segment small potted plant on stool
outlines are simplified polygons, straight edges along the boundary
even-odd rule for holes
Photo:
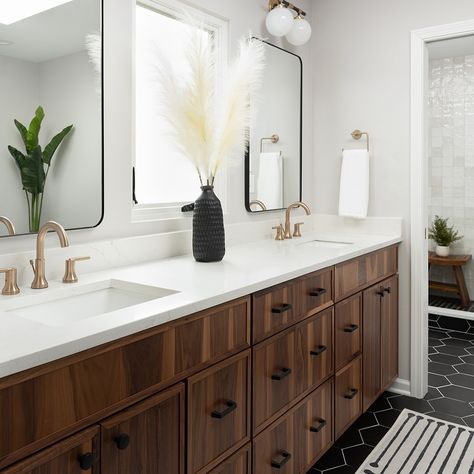
[[[431,227],[429,230],[429,238],[435,242],[436,244],[435,252],[438,256],[445,257],[449,256],[451,244],[462,239],[463,238],[453,226],[448,226],[448,218],[443,218],[436,215],[434,219]]]

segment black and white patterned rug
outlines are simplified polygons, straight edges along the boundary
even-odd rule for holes
[[[474,472],[474,429],[437,419],[420,413],[404,409],[395,423],[359,469],[356,474],[416,474],[420,473],[429,474],[433,473],[452,474],[470,474]]]

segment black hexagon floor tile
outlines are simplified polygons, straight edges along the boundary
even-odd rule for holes
[[[449,330],[448,334],[451,338],[469,340],[473,340],[474,338],[473,338],[472,334],[468,333],[468,332],[450,331]]]
[[[422,413],[427,413],[434,410],[433,409],[428,401],[422,400],[406,396],[401,396],[389,401],[392,407],[398,410],[402,410],[405,408]]]
[[[474,409],[469,403],[448,398],[443,398],[434,400],[430,402],[435,412],[443,413],[459,417],[469,416],[474,414]]]
[[[466,356],[461,356],[461,358],[465,363],[474,365],[474,355],[470,355]]]
[[[427,415],[446,421],[463,425],[465,425],[465,423],[462,418],[454,416],[449,414],[437,412],[432,412],[427,414]]]
[[[340,448],[344,448],[353,446],[358,445],[363,443],[359,430],[352,427],[350,427],[346,432],[335,441],[335,445]]]
[[[468,364],[463,364],[459,365],[456,365],[454,368],[460,373],[468,375],[474,376],[474,365]]]
[[[383,437],[388,432],[389,428],[382,426],[375,426],[373,427],[367,428],[360,430],[360,434],[365,444],[375,447],[378,443]]]
[[[430,337],[428,341],[429,345],[430,346],[434,347],[445,346],[445,343],[439,339],[433,338]]]
[[[454,385],[462,386],[468,388],[474,388],[474,377],[469,375],[459,374],[455,374],[457,375],[453,375],[447,376],[448,380]]]
[[[358,430],[367,427],[377,425],[378,423],[374,413],[368,412],[366,412],[358,418],[351,428],[358,429]]]
[[[472,416],[464,417],[463,420],[467,426],[474,428],[474,415],[470,415]]]
[[[449,345],[441,347],[437,347],[438,353],[443,354],[455,356],[468,355],[466,351],[467,350],[463,348],[450,345]]]
[[[433,330],[429,330],[429,337],[431,337],[439,339],[444,339],[448,335],[447,331],[443,331],[434,329]]]
[[[400,415],[401,411],[394,409],[389,409],[391,410],[387,410],[376,413],[375,415],[380,426],[391,427],[395,422],[399,415]]]
[[[472,347],[470,340],[458,339],[448,338],[450,339],[445,339],[440,342],[442,342],[447,346],[462,348],[465,348]]]
[[[436,354],[438,353],[436,349],[436,348],[430,346],[428,349],[428,355]]]
[[[373,448],[373,447],[364,444],[362,445],[344,449],[344,456],[346,460],[347,464],[357,469],[362,463],[369,455]]]
[[[443,396],[439,390],[439,389],[433,387],[429,387],[427,395],[423,398],[428,401],[436,398],[440,398],[443,397]]]
[[[464,401],[469,403],[474,401],[474,390],[467,388],[454,385],[450,385],[445,387],[439,388],[439,390],[442,394],[443,397]]]
[[[439,375],[448,375],[455,374],[457,373],[456,366],[455,367],[445,364],[434,362],[430,362],[428,368],[429,373],[431,373]]]
[[[370,412],[378,412],[384,410],[390,409],[391,407],[389,399],[380,398],[370,406],[368,410]]]
[[[346,465],[343,454],[341,448],[337,447],[338,446],[333,446],[327,451],[317,463],[313,468],[324,472],[326,470]]]
[[[441,387],[449,384],[450,383],[446,377],[444,376],[443,376],[430,373],[428,375],[428,380],[429,386],[434,387]]]
[[[436,362],[450,365],[454,365],[462,363],[462,361],[460,357],[444,354],[439,353],[431,356],[430,355],[430,359],[434,362]],[[467,355],[469,354],[465,354],[463,355]]]
[[[474,354],[474,347],[470,348],[465,349],[471,354]]]

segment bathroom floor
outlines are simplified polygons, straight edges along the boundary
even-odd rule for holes
[[[361,464],[390,428],[402,410],[406,408],[446,420],[474,427],[474,329],[467,321],[448,318],[430,317],[429,344],[429,392],[423,400],[386,392],[359,418],[351,428],[336,441],[334,446],[321,458],[308,474],[346,474],[355,473]],[[459,332],[448,327],[465,328],[465,332]]]

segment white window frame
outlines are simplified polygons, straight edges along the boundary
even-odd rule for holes
[[[214,34],[218,56],[216,60],[218,77],[222,77],[228,62],[229,38],[229,28],[228,21],[192,6],[181,0],[135,0],[133,11],[132,68],[135,72],[136,22],[135,13],[137,4],[152,9],[158,13],[162,13],[184,21],[187,13],[202,22],[203,27]],[[179,219],[185,218],[180,208],[188,202],[174,202],[164,203],[132,204],[132,223]],[[216,181],[215,190],[222,203],[223,210],[225,215],[227,208],[227,174],[225,168],[220,171]],[[136,125],[135,74],[133,74],[132,83],[132,168],[136,163],[136,138],[135,129]],[[200,193],[200,189],[196,185],[196,199]]]

